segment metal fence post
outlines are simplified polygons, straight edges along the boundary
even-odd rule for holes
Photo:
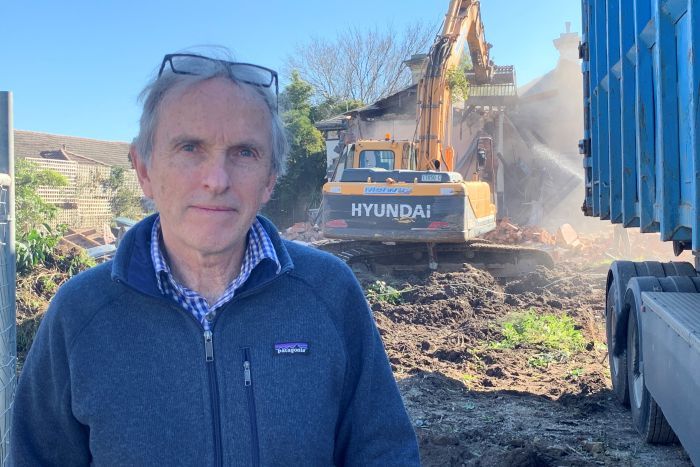
[[[15,245],[14,178],[14,140],[12,110],[12,96],[10,92],[0,91],[0,466],[6,465],[9,449],[9,441],[11,425],[11,415],[17,376],[16,371],[16,311],[15,306],[16,280]]]

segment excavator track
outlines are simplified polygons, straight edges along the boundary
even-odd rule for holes
[[[326,240],[314,243],[315,247],[338,257],[349,265],[355,273],[391,274],[432,269],[444,272],[458,271],[465,263],[486,270],[495,277],[504,278],[519,276],[535,270],[540,265],[551,269],[554,265],[553,260],[546,252],[533,248],[519,246],[496,244],[480,238],[460,243],[441,243],[437,244],[415,243],[406,243],[386,244],[377,242],[348,240]]]

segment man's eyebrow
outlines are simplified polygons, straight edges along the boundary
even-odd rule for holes
[[[202,144],[204,139],[197,137],[186,135],[180,135],[175,137],[170,140],[170,147],[176,147],[182,144]]]
[[[245,147],[258,148],[264,146],[264,142],[254,139],[244,139],[246,140],[241,140],[236,142],[236,143],[231,145],[231,147]]]

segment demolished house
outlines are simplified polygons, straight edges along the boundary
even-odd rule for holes
[[[484,137],[492,139],[495,171],[494,189],[499,218],[507,217],[517,224],[540,225],[554,230],[561,222],[550,215],[559,209],[571,213],[573,198],[579,204],[583,181],[579,173],[580,159],[577,152],[577,143],[580,138],[583,117],[581,113],[582,86],[578,53],[579,35],[571,32],[567,22],[566,32],[553,42],[560,55],[556,69],[519,88],[515,84],[515,72],[512,67],[494,67],[494,81],[487,85],[470,85],[468,98],[464,101],[454,100],[450,141],[455,151],[455,169],[466,179],[473,179],[477,171],[477,142]],[[316,123],[326,140],[328,169],[332,167],[345,145],[360,139],[377,139],[415,140],[417,130],[416,123],[417,87],[427,55],[416,55],[406,62],[413,75],[413,85],[374,103]],[[567,201],[566,209],[562,207],[562,201]]]

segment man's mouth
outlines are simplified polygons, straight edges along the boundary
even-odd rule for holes
[[[210,212],[230,212],[235,210],[231,207],[227,206],[211,205],[194,205],[193,207],[196,209],[202,210]]]

